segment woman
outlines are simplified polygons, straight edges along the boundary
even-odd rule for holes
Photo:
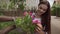
[[[48,32],[48,34],[50,34],[50,20],[51,18],[50,18],[50,5],[48,1],[42,1],[38,4],[38,10],[35,13],[37,13],[37,15],[39,15],[41,17],[41,24],[37,24],[36,31],[35,34],[45,34],[43,30],[45,28],[45,32]],[[42,25],[41,25],[42,24]],[[42,28],[42,29],[41,29]]]

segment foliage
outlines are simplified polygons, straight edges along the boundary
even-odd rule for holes
[[[23,6],[24,1],[27,1],[25,0],[11,0],[7,3],[2,1],[2,3],[0,3],[0,8],[3,9],[15,9],[19,8],[23,10],[24,8],[24,4]],[[18,4],[18,8],[17,6]],[[21,3],[21,4],[20,5],[20,3]]]
[[[22,0],[9,0],[14,2],[17,1],[24,1]]]
[[[56,14],[57,17],[60,17],[60,7],[57,7],[56,10],[57,11]]]
[[[60,4],[56,4],[58,5],[54,4],[51,11],[51,14],[55,16],[60,16]]]
[[[3,2],[1,3],[0,4],[0,8],[4,9],[7,8],[7,3]]]
[[[0,30],[12,25],[15,24],[13,21],[8,21],[10,22],[0,22]],[[8,34],[22,34],[20,33],[15,29],[15,30],[10,31]]]
[[[18,6],[21,10],[24,10],[24,6],[23,3]]]
[[[10,21],[8,22],[0,22],[0,29],[6,28],[6,27],[14,24],[14,22]]]
[[[11,1],[8,7],[8,9],[12,9],[16,7],[13,7],[16,5],[12,2],[14,1]]]
[[[10,2],[12,3],[10,4],[11,8],[15,8],[18,5],[18,7],[17,8],[20,8],[21,10],[24,10],[24,6],[23,3],[25,0],[10,0]],[[13,4],[11,5],[11,4]],[[16,5],[16,6],[15,6]],[[14,7],[13,7],[14,6]]]
[[[23,18],[18,18],[16,19],[16,23],[17,27],[21,27],[23,31],[27,32],[25,33],[28,34],[34,34],[34,30],[36,25],[33,25],[32,20],[30,16],[31,15],[27,15]]]
[[[56,6],[55,3],[51,9],[51,14],[54,16],[56,16]]]

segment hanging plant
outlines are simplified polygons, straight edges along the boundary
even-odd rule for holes
[[[12,5],[10,4],[13,9],[13,4],[15,7],[18,5],[17,9],[18,8],[21,8],[19,9],[24,10],[24,5],[23,4],[25,3],[23,2],[27,0],[10,0],[11,3],[12,1]],[[15,5],[16,5],[16,6],[15,6]]]
[[[23,3],[18,6],[21,10],[24,10],[24,6]]]

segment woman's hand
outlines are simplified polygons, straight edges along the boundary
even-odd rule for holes
[[[36,30],[39,34],[44,34],[43,28],[41,24],[35,24],[37,25]]]
[[[36,24],[38,29],[44,30],[43,29],[42,25],[38,23],[39,24]]]

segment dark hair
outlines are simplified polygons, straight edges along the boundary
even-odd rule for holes
[[[44,14],[41,15],[42,21],[42,25],[46,27],[46,30],[44,31],[50,31],[50,22],[51,18],[50,13],[50,5],[48,1],[41,1],[38,5],[38,6],[42,4],[43,4],[47,5],[48,9],[47,10]]]

